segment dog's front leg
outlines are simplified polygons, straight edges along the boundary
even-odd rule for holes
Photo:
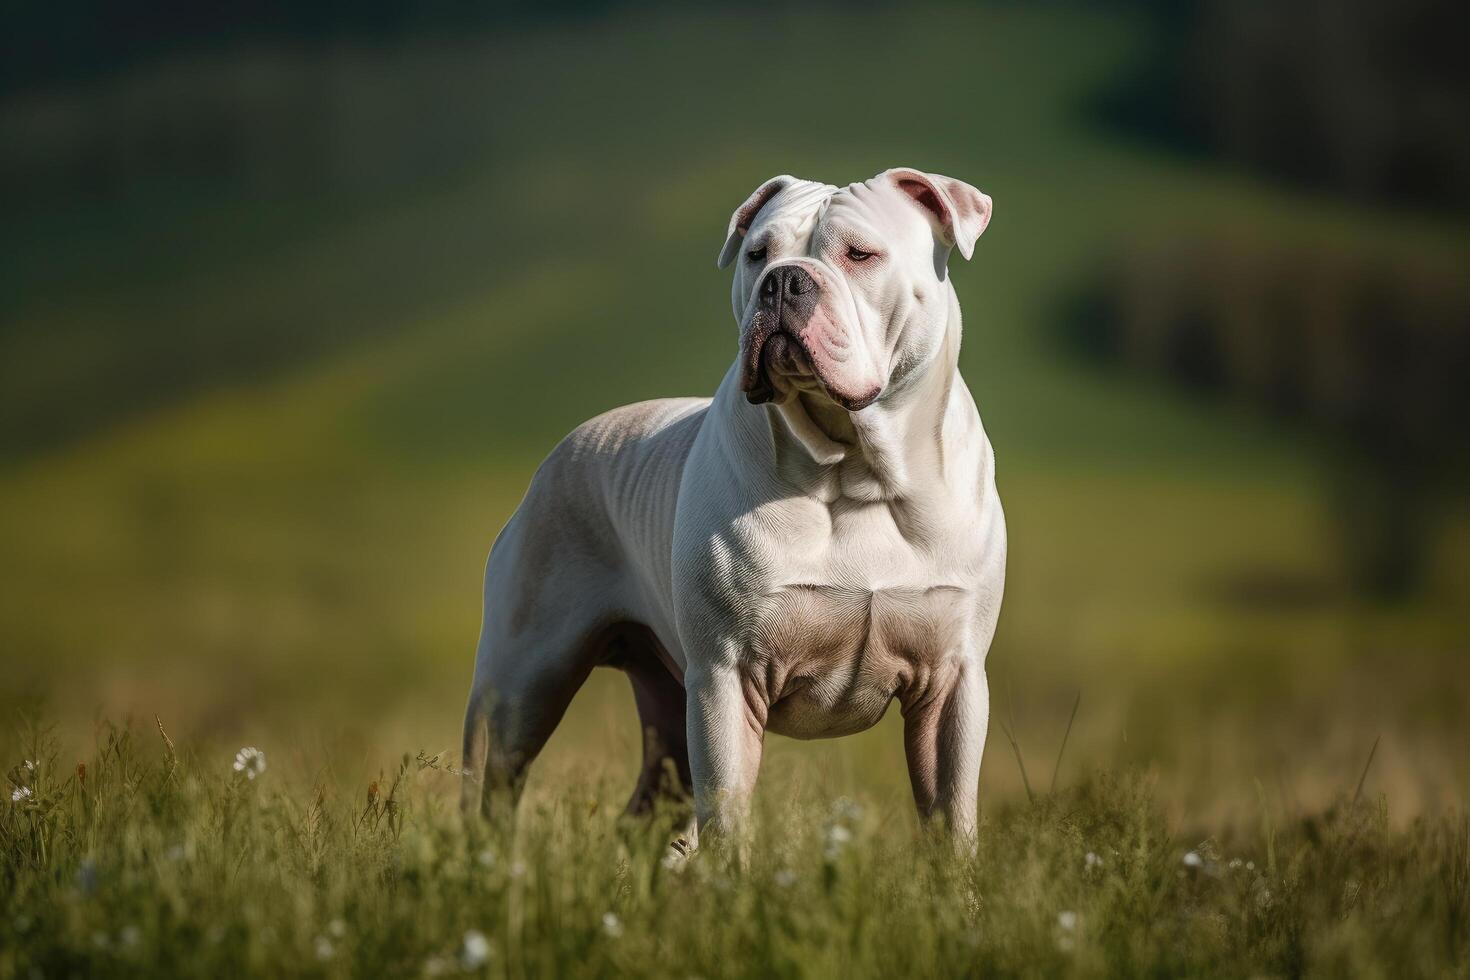
[[[978,780],[988,724],[989,703],[988,688],[982,660],[965,656],[954,662],[954,669],[912,701],[904,704],[905,749],[915,801],[922,818],[943,821],[943,828],[958,842],[973,846],[978,820]]]
[[[764,702],[748,689],[737,665],[691,668],[686,674],[688,742],[698,830],[701,841],[733,839],[738,846],[761,761],[766,715]]]

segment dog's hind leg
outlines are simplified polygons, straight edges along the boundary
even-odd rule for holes
[[[623,541],[606,504],[620,475],[610,468],[619,436],[595,425],[581,429],[559,445],[538,470],[519,508],[496,540],[486,566],[483,622],[465,728],[465,779],[463,809],[491,813],[517,800],[529,765],[543,747],[592,669],[612,659],[609,645],[638,606],[638,593]]]
[[[477,810],[488,818],[512,814],[521,794],[528,769],[558,725],[572,699],[590,673],[592,664],[580,655],[581,638],[564,637],[565,645],[553,657],[518,656],[513,664],[494,651],[483,651],[478,661],[466,715],[464,733],[464,778],[462,809],[468,814]]]
[[[526,522],[517,516],[498,540],[487,565],[484,618],[464,727],[464,779],[461,808],[468,814],[478,811],[488,816],[513,812],[529,767],[549,738],[600,657],[596,637],[607,625],[609,601],[602,576],[548,539],[547,522]]]
[[[619,668],[627,674],[633,691],[642,737],[643,753],[640,774],[625,811],[629,815],[647,815],[661,799],[676,803],[692,800],[692,784],[689,767],[684,688],[661,656],[657,638],[644,626],[628,623],[617,626],[609,645],[608,665]]]

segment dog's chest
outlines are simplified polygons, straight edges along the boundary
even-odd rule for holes
[[[780,734],[803,738],[830,737],[861,731],[876,723],[894,698],[923,687],[962,646],[975,609],[973,592],[937,563],[897,535],[879,527],[866,529],[857,542],[835,542],[818,533],[805,542],[793,539],[783,567],[788,574],[784,581],[772,582],[748,608],[749,679],[770,706],[767,727]]]
[[[966,592],[950,587],[856,591],[821,585],[792,585],[767,598],[754,625],[750,669],[770,704],[767,727],[777,733],[800,738],[832,737],[864,730],[877,722],[895,696],[927,680],[961,644],[966,620]]]

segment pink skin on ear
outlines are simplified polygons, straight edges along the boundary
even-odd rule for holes
[[[958,248],[963,258],[967,260],[972,257],[975,242],[988,225],[993,207],[990,197],[968,184],[955,179],[908,169],[901,169],[888,172],[896,186],[922,207],[941,230],[945,240]]]

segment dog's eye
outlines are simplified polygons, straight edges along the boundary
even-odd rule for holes
[[[875,253],[865,251],[854,246],[850,246],[847,252],[847,257],[854,262],[864,262],[874,257]]]
[[[759,248],[752,249],[747,252],[747,257],[751,262],[756,263],[763,261],[767,253],[767,248],[763,246]]]

